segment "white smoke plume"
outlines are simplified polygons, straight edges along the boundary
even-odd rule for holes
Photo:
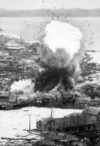
[[[18,93],[22,93],[22,95],[21,95],[23,99],[25,99],[32,96],[34,93],[34,83],[32,83],[31,79],[25,79],[27,80],[22,80],[16,81],[11,85],[10,92],[12,93],[16,93],[14,94]]]
[[[48,25],[47,23],[46,30],[46,35],[44,39],[45,44],[48,45],[51,50],[55,53],[56,53],[57,49],[61,48],[65,49],[65,51],[69,54],[71,59],[73,59],[74,55],[79,51],[81,43],[82,35],[81,31],[77,28],[76,27],[71,25],[71,24],[64,22],[62,22],[54,20],[55,21],[51,21]]]
[[[15,81],[11,86],[11,92],[15,92],[22,91],[26,92],[28,90],[32,90],[33,88],[32,89],[33,85],[32,87],[32,81],[29,79],[25,80],[23,80]]]

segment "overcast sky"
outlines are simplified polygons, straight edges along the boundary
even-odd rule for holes
[[[17,9],[32,9],[47,8],[68,8],[66,9],[71,8],[82,8],[87,9],[100,8],[100,0],[0,0],[0,9],[12,9],[16,10]]]

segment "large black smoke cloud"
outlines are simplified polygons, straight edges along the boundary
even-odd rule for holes
[[[73,82],[72,78],[73,74],[72,70],[71,70],[67,68],[61,68],[51,67],[53,68],[49,68],[45,70],[41,73],[39,75],[36,80],[35,89],[35,90],[46,91],[47,91],[47,92],[53,88],[59,83],[61,83],[65,89],[65,90],[70,89],[74,88],[73,87]]]

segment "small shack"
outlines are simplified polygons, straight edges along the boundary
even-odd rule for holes
[[[63,129],[64,120],[63,122],[62,118],[54,118],[50,117],[52,118],[46,118],[39,120],[36,124],[37,130],[43,131],[41,130],[52,131],[57,131],[55,130],[60,131]]]

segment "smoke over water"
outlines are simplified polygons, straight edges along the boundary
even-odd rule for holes
[[[81,58],[81,52],[82,52],[81,48],[81,44],[82,34],[79,29],[75,27],[68,23],[65,22],[55,21],[56,20],[52,21],[48,24],[47,25],[45,30],[46,32],[44,39],[45,49],[41,51],[41,58],[42,62],[46,65],[47,68],[39,75],[36,81],[36,85],[35,87],[38,91],[38,87],[41,90],[49,89],[49,90],[53,88],[56,85],[60,82],[64,87],[65,89],[70,88],[72,88],[72,80],[74,72],[78,69],[79,72],[79,65]],[[50,87],[51,85],[51,88]]]

